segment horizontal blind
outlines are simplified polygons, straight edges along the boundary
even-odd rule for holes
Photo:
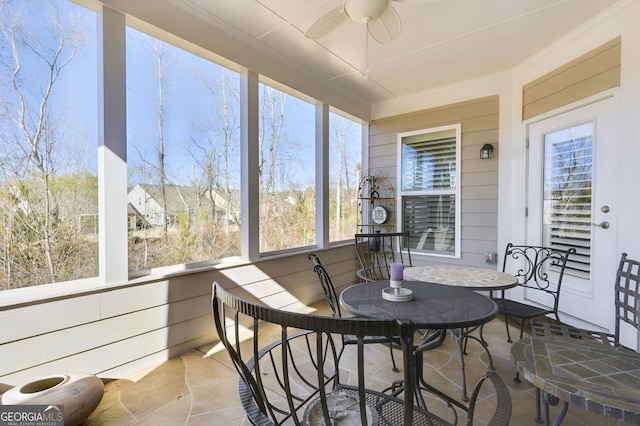
[[[455,195],[424,195],[422,196],[406,196],[402,197],[404,220],[404,230],[409,233],[409,247],[413,249],[433,251],[441,253],[452,254],[455,250]]]
[[[592,127],[589,122],[585,125],[575,126],[570,133],[581,135],[555,141],[545,136],[545,235],[549,246],[560,249],[576,248],[577,253],[569,259],[566,272],[580,277],[589,278],[590,269],[592,182]]]
[[[403,191],[420,190],[447,190],[455,188],[456,166],[456,136],[425,140],[403,140],[402,151],[402,167],[401,174]]]

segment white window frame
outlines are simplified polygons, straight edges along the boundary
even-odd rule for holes
[[[241,222],[241,256],[193,263],[199,268],[227,263],[235,265],[239,262],[252,262],[307,252],[332,246],[353,244],[350,240],[330,242],[328,236],[328,202],[319,186],[327,178],[328,155],[316,155],[315,166],[319,168],[316,178],[318,204],[323,208],[318,210],[316,224],[317,244],[269,253],[259,253],[258,178],[257,174],[258,108],[258,87],[261,82],[316,105],[316,127],[323,130],[317,131],[315,141],[318,150],[325,150],[328,138],[327,126],[329,111],[350,117],[362,125],[362,152],[365,153],[368,140],[368,124],[332,106],[224,58],[213,52],[184,40],[99,2],[69,0],[97,13],[98,109],[98,145],[97,149],[98,201],[99,271],[97,276],[55,283],[55,285],[31,286],[3,291],[4,300],[0,306],[50,298],[64,297],[68,295],[129,285],[134,279],[136,285],[148,278],[156,281],[160,277],[183,272],[192,267],[178,264],[156,267],[151,270],[129,271],[128,258],[127,176],[126,85],[126,31],[129,26],[189,52],[195,52],[209,60],[236,71],[240,74],[241,106]],[[365,169],[368,158],[363,155],[362,162]]]
[[[456,124],[422,129],[408,132],[398,133],[397,138],[397,200],[396,204],[398,209],[397,222],[397,228],[404,232],[405,230],[404,226],[403,197],[408,196],[447,195],[454,195],[455,199],[455,224],[454,249],[453,254],[444,254],[429,250],[424,250],[411,247],[412,255],[429,256],[444,258],[461,258],[461,174],[462,170],[461,165],[461,123]],[[451,190],[402,190],[402,151],[403,139],[409,137],[451,130],[455,130],[456,146],[455,144],[456,182],[455,187]]]

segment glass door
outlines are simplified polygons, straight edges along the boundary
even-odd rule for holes
[[[587,326],[609,330],[613,327],[613,285],[618,255],[616,242],[617,172],[613,160],[617,144],[617,133],[615,123],[615,97],[603,100],[529,125],[529,174],[527,231],[529,243],[564,249],[574,248],[578,251],[570,260],[563,280],[559,310],[564,316],[563,321],[582,327]],[[532,302],[536,302],[535,296],[529,295]],[[557,273],[552,268],[548,274]]]

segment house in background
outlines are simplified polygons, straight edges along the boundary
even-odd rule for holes
[[[162,185],[144,184],[137,184],[129,191],[127,196],[129,207],[130,223],[137,229],[145,227],[163,227],[165,223],[170,227],[175,226],[179,215],[190,217],[202,208],[204,204],[211,205],[210,199],[213,198],[214,208],[219,218],[224,219],[223,223],[239,225],[238,221],[239,215],[239,206],[237,202],[238,193],[234,190],[228,200],[216,190],[207,191],[187,186],[166,185],[164,189],[165,193],[164,197]]]

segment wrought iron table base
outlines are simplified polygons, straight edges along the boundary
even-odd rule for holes
[[[424,334],[420,344],[414,349],[414,354],[416,365],[416,374],[418,378],[416,382],[416,400],[419,406],[426,408],[426,404],[421,394],[421,390],[425,390],[436,395],[448,403],[459,407],[466,410],[465,406],[438,389],[427,383],[424,377],[423,358],[423,352],[439,347],[443,342],[447,335],[447,331],[451,333],[452,338],[457,346],[462,377],[462,390],[461,399],[466,402],[469,401],[467,390],[464,355],[467,351],[463,350],[463,345],[466,349],[466,342],[468,338],[478,341],[486,351],[489,359],[489,369],[494,370],[491,354],[488,349],[488,344],[483,338],[481,325],[465,329],[438,330],[430,334]],[[390,389],[393,393],[398,394],[402,391],[403,385],[401,381],[397,381],[392,384]],[[478,337],[468,334],[480,328],[480,337]]]
[[[463,329],[451,329],[449,331],[453,340],[456,345],[459,358],[459,362],[461,370],[462,382],[462,392],[461,397],[463,401],[469,401],[467,390],[466,375],[464,355],[466,355],[466,347],[468,339],[476,340],[483,348],[488,356],[489,368],[491,370],[495,370],[493,363],[491,354],[488,348],[488,344],[483,336],[483,326],[477,326]],[[424,352],[423,351],[432,349],[436,346],[430,342],[420,343],[417,349],[419,351]],[[444,340],[447,330],[439,330],[434,333],[443,336],[439,339],[440,343]],[[470,334],[479,328],[479,337]],[[420,375],[422,381],[425,381]]]
[[[550,424],[550,419],[549,406],[555,406],[559,404],[560,400],[556,397],[546,392],[542,391],[538,388],[536,388],[536,416],[534,419],[535,422],[549,426]],[[552,426],[559,426],[562,422],[568,411],[569,403],[563,400],[560,410],[557,414]],[[544,419],[541,418],[541,399],[544,406]]]

